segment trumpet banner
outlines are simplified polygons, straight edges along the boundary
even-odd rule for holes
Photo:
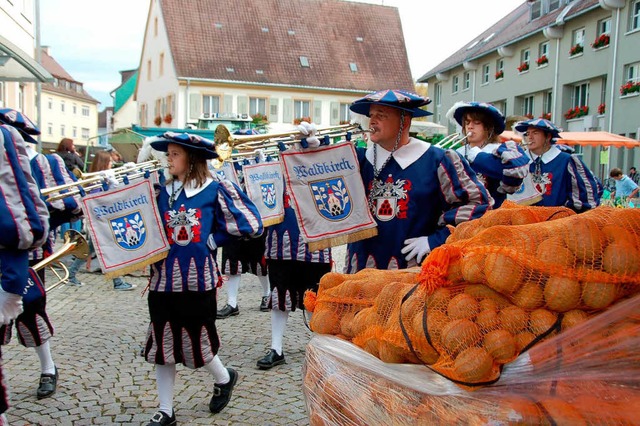
[[[242,187],[239,180],[235,169],[233,164],[229,162],[225,161],[219,169],[214,166],[212,161],[208,161],[209,169],[213,175],[218,177],[221,180],[228,180],[234,183],[240,187]]]
[[[140,269],[165,258],[170,247],[164,231],[156,203],[153,186],[149,178],[144,180],[115,188],[108,191],[89,194],[82,199],[83,207],[88,223],[88,229],[103,273],[110,278]]]
[[[258,164],[244,165],[242,168],[247,195],[257,207],[261,217],[264,227],[281,223],[284,219],[284,206],[283,202],[284,184],[281,162],[267,162]]]
[[[355,150],[350,142],[343,142],[323,147],[313,150],[289,150],[280,154],[284,169],[285,180],[298,223],[302,237],[312,251],[357,241],[377,235],[377,225],[370,212]]]

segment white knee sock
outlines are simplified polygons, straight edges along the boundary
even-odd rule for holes
[[[270,294],[270,285],[268,276],[262,276],[258,275],[258,278],[262,287],[263,293],[263,297],[268,297]]]
[[[228,279],[226,283],[227,287],[228,299],[228,304],[233,308],[237,307],[237,300],[238,294],[241,277],[240,273],[236,275],[232,275],[228,276]]]
[[[159,409],[168,415],[171,416],[173,412],[173,401],[176,370],[176,364],[167,364],[165,365],[156,365],[156,376],[159,400]]]
[[[289,315],[289,311],[282,311],[278,309],[272,309],[271,312],[272,337],[272,341],[271,348],[274,349],[280,356],[283,352],[283,339],[286,327],[287,320]]]
[[[214,378],[215,384],[225,384],[230,382],[230,376],[228,370],[224,366],[221,361],[217,354],[212,361],[204,366],[206,370],[210,372]]]
[[[55,365],[51,355],[49,340],[39,346],[35,347],[35,350],[39,358],[41,366],[41,374],[55,374]]]

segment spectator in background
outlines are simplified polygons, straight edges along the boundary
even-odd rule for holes
[[[637,173],[636,167],[631,167],[629,171],[628,177],[637,185],[640,184],[640,174]]]
[[[79,174],[84,171],[85,165],[83,160],[76,148],[73,140],[69,138],[63,138],[60,142],[56,150],[57,154],[62,157],[65,163],[66,167],[79,177]]]
[[[610,177],[615,180],[615,190],[612,192],[611,197],[613,199],[619,199],[625,202],[630,198],[634,198],[638,196],[639,188],[637,184],[628,176],[623,174],[621,168],[613,168],[610,172]]]

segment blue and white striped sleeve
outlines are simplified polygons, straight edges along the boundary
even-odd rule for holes
[[[571,159],[568,163],[567,170],[570,176],[569,184],[571,188],[567,188],[569,195],[566,206],[578,212],[580,212],[594,208],[600,204],[599,187],[594,175],[577,155],[571,155]]]
[[[218,183],[217,205],[218,213],[216,215],[217,219],[216,230],[213,236],[216,246],[220,247],[230,240],[237,238],[253,238],[262,235],[264,229],[259,211],[255,205],[241,189],[235,184],[228,180],[223,180]]]
[[[439,246],[444,243],[450,232],[446,225],[454,225],[482,217],[493,205],[494,201],[485,186],[479,182],[475,173],[470,166],[459,154],[452,150],[446,150],[437,172],[443,202],[442,209],[443,213],[439,219],[438,224],[443,227],[429,237],[429,245],[431,249]]]
[[[481,152],[476,155],[473,162],[473,169],[477,172],[489,177],[500,181],[498,191],[504,194],[511,194],[517,191],[529,171],[529,158],[521,147],[513,141],[508,141],[499,145],[491,153]]]

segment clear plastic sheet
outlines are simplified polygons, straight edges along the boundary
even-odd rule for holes
[[[640,423],[640,315],[638,311],[640,296],[618,302],[605,311],[536,345],[505,366],[498,382],[471,392],[463,389],[424,365],[385,363],[349,342],[333,336],[315,335],[308,344],[303,371],[303,388],[311,425],[449,425],[564,424],[631,425]]]

